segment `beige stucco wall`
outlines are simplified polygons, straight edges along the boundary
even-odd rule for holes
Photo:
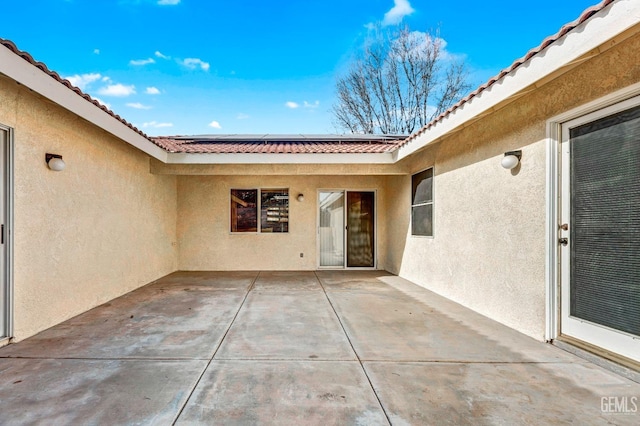
[[[540,340],[544,332],[545,271],[546,121],[553,116],[640,81],[640,66],[634,58],[640,57],[640,39],[636,36],[619,43],[610,43],[607,50],[474,123],[394,165],[163,165],[123,142],[0,75],[0,123],[15,128],[15,215],[14,246],[15,336],[19,340],[178,269],[189,270],[311,270],[317,269],[317,190],[322,189],[377,190],[377,267],[394,272]],[[231,188],[283,188],[291,190],[290,232],[286,234],[231,234],[229,230],[229,194]],[[435,167],[435,236],[431,238],[409,236],[410,174],[431,166]],[[504,151],[523,149],[522,166],[514,174],[499,167]],[[43,159],[46,152],[62,153],[68,169],[60,173],[49,171]],[[303,204],[294,200],[298,192],[306,194]]]
[[[386,225],[388,221],[385,206],[386,193],[383,176],[310,176],[306,175],[270,176],[178,176],[178,221],[179,269],[184,270],[315,270],[318,264],[316,247],[317,193],[319,189],[377,190],[378,268],[384,269],[386,258],[379,253],[386,253]],[[230,233],[230,192],[231,188],[289,188],[290,195],[289,232],[281,234]],[[299,203],[296,198],[299,193],[305,194],[305,200]]]
[[[175,241],[176,207],[176,176],[151,175],[148,156],[105,132],[10,80],[0,76],[0,123],[13,128],[15,145],[14,314],[16,340],[20,340],[73,316],[176,270],[177,264],[177,249]],[[67,166],[63,172],[53,172],[47,168],[44,158],[47,152],[62,154]]]
[[[620,44],[464,129],[402,161],[413,173],[431,166],[435,166],[434,207],[435,236],[431,238],[409,236],[409,220],[393,220],[388,224],[389,248],[387,267],[400,275],[537,339],[544,339],[545,315],[545,277],[546,123],[551,117],[640,81],[640,63],[634,59],[640,57],[640,38],[636,36]],[[504,169],[499,165],[504,152],[517,149],[523,150],[521,166],[515,173]],[[387,217],[402,218],[402,210],[397,207],[410,205],[409,191],[390,193],[389,205],[396,210],[389,213]],[[404,184],[410,189],[409,178]]]

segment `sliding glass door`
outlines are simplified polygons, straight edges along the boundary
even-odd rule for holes
[[[8,166],[10,134],[8,129],[0,125],[0,340],[11,337],[11,302],[9,273],[8,254],[8,208],[9,179]]]
[[[319,267],[328,268],[362,267],[371,268],[375,266],[375,192],[371,191],[321,191],[318,198],[319,212],[319,228],[318,232],[319,244]]]

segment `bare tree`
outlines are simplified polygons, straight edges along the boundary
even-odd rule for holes
[[[388,33],[378,29],[366,44],[361,55],[354,60],[345,75],[338,78],[336,83],[337,101],[332,108],[336,126],[353,133],[409,134],[423,126],[451,106],[469,90],[465,63],[450,57],[444,52],[442,39],[429,33],[413,32],[406,27]]]

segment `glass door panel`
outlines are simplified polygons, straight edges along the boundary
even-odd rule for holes
[[[324,191],[319,193],[319,239],[320,267],[344,267],[344,234],[345,230],[344,207],[344,191]]]
[[[347,192],[347,267],[373,267],[375,264],[375,255],[374,251],[375,243],[375,237],[374,233],[375,227],[374,192],[352,192]]]

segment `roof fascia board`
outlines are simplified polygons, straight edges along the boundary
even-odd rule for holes
[[[467,125],[475,119],[489,113],[499,105],[515,97],[522,91],[564,68],[571,68],[572,63],[618,35],[628,30],[640,22],[640,3],[636,0],[618,0],[597,13],[542,51],[528,60],[472,99],[446,116],[433,126],[420,132],[394,153],[395,160],[399,161],[422,148]]]
[[[128,143],[160,161],[166,161],[167,153],[162,149],[149,140],[133,130],[62,84],[38,68],[14,53],[4,45],[0,45],[0,72],[6,75],[21,84],[55,103]]]
[[[392,164],[395,162],[393,153],[313,153],[309,154],[295,153],[290,154],[282,153],[194,153],[168,153],[166,163],[169,164]]]

